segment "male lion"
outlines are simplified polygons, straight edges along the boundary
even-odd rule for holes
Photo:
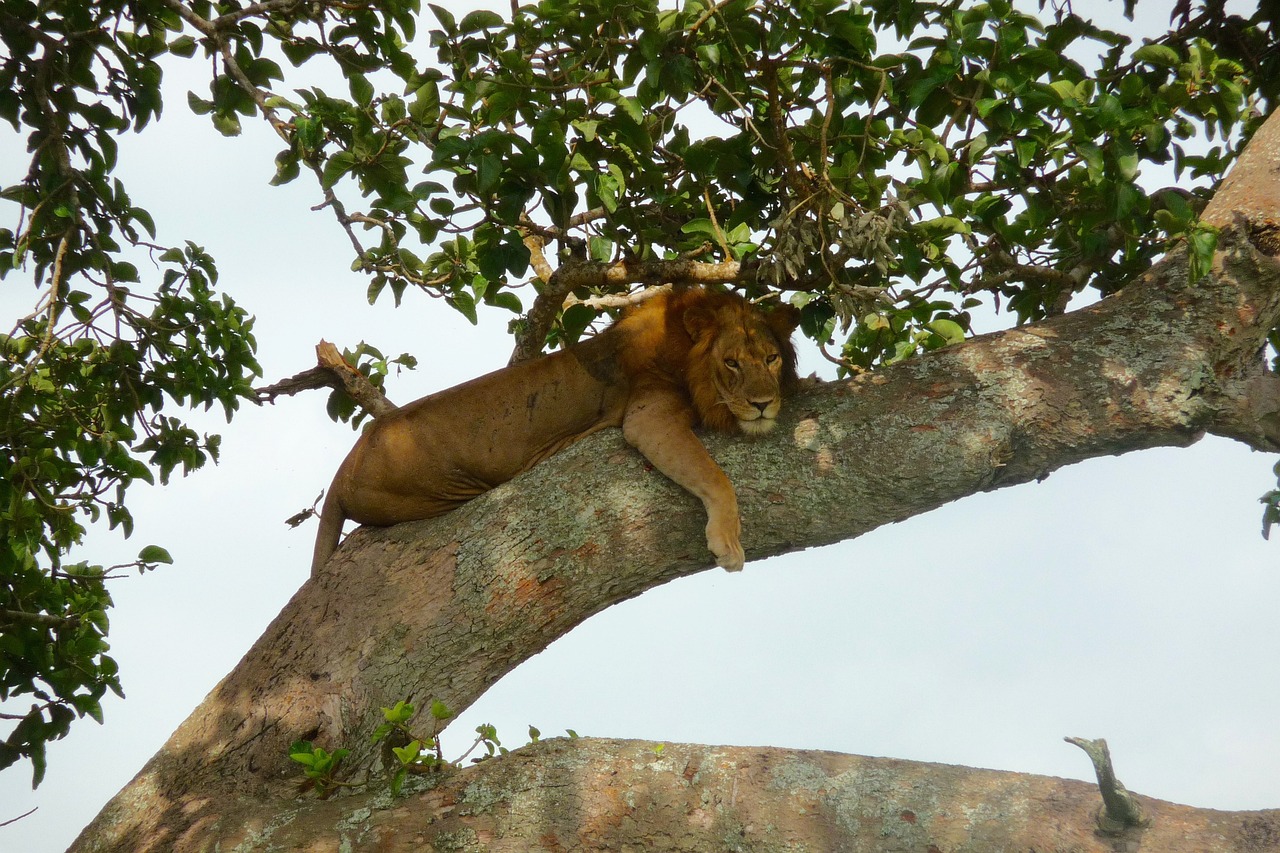
[[[365,431],[336,473],[324,504],[312,564],[314,576],[335,551],[345,519],[381,526],[442,515],[602,428],[621,426],[625,439],[664,474],[702,500],[708,514],[707,542],[719,565],[733,572],[744,566],[735,489],[692,430],[697,426],[758,436],[773,428],[783,393],[795,380],[795,351],[789,339],[798,322],[798,312],[788,304],[763,313],[738,295],[693,288],[663,293],[625,311],[620,320],[604,332],[577,345],[539,359],[510,366],[411,403],[376,419]]]

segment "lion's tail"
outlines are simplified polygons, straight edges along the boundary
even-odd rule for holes
[[[346,519],[338,495],[336,479],[330,487],[321,511],[317,536],[315,542],[310,576],[316,577],[321,569],[328,561],[338,546],[343,526]]]

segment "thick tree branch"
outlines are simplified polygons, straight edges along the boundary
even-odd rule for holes
[[[1081,781],[820,752],[588,739],[553,739],[467,769],[409,781],[402,800],[379,791],[325,801],[305,797],[266,827],[253,821],[258,805],[243,799],[205,834],[221,837],[223,850],[432,850],[547,851],[690,850],[935,851],[1056,850],[1095,853],[1137,848],[1147,853],[1241,853],[1271,849],[1258,842],[1280,836],[1280,811],[1227,813],[1142,799],[1151,826],[1116,839],[1095,833],[1098,788]],[[1044,820],[1029,804],[1053,803],[1054,820]],[[1141,844],[1133,848],[1116,847],[1116,840]]]
[[[1230,226],[1240,219],[1254,224],[1255,228],[1270,222],[1274,225],[1280,214],[1280,119],[1273,113],[1256,132],[1202,213],[1202,222],[1221,228]]]
[[[1238,440],[1257,450],[1265,452],[1280,452],[1280,377],[1266,368],[1260,358],[1255,366],[1224,386],[1219,411],[1212,428],[1213,433]]]

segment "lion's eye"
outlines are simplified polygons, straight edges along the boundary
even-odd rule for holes
[[[778,361],[780,356],[776,353],[769,353],[765,358],[766,364],[772,364]]]
[[[724,361],[724,365],[732,370],[737,370],[739,367],[739,362],[735,359],[730,358],[726,358]]]

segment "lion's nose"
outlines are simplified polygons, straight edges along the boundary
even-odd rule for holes
[[[772,401],[770,399],[765,401],[751,401],[751,404],[758,409],[762,416],[764,415]]]

